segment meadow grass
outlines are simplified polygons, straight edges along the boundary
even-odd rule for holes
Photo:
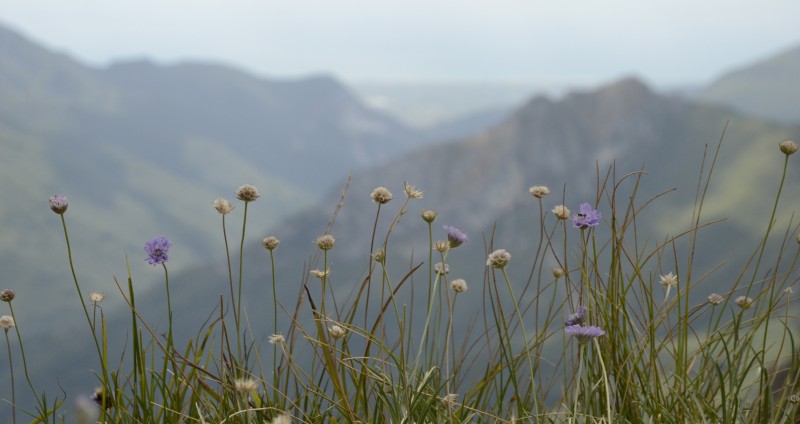
[[[531,186],[539,236],[531,241],[533,258],[513,258],[491,230],[483,237],[485,273],[465,279],[451,279],[447,263],[463,243],[476,243],[457,228],[446,226],[447,238],[435,239],[436,212],[424,210],[417,224],[428,227],[424,259],[410,264],[393,261],[392,236],[421,191],[405,183],[403,202],[380,234],[378,228],[394,195],[381,186],[371,193],[375,206],[369,251],[363,254],[368,270],[347,299],[337,299],[328,280],[336,250],[332,218],[325,233],[315,240],[323,268],[312,270],[295,299],[278,299],[276,261],[280,261],[279,239],[270,236],[263,241],[271,265],[272,301],[271,346],[258,347],[243,304],[244,254],[248,204],[260,197],[256,187],[245,185],[235,192],[243,213],[238,256],[230,248],[225,218],[235,206],[222,198],[212,203],[220,214],[229,289],[185,345],[177,346],[173,332],[168,265],[169,240],[157,237],[146,244],[150,264],[162,267],[168,319],[166,334],[159,333],[138,310],[132,272],[115,283],[131,314],[123,357],[111,359],[102,294],[84,292],[73,264],[64,196],[51,197],[51,207],[61,218],[75,289],[93,339],[97,360],[95,406],[76,415],[64,405],[65,393],[50,397],[38,391],[29,377],[19,324],[14,321],[13,290],[0,292],[11,314],[0,319],[8,349],[13,415],[3,422],[202,423],[603,423],[772,423],[795,422],[800,398],[800,364],[791,308],[799,254],[796,223],[775,227],[790,157],[797,149],[796,143],[782,142],[783,168],[776,166],[777,194],[765,226],[763,238],[725,292],[697,294],[707,274],[699,275],[695,261],[699,230],[713,224],[702,216],[721,142],[704,159],[698,178],[691,224],[686,230],[651,244],[639,240],[638,217],[662,198],[637,199],[643,172],[617,176],[615,166],[597,174],[597,194],[573,214],[564,205],[551,205],[548,187]],[[26,383],[37,403],[31,408],[18,406],[11,349],[20,349]],[[481,306],[466,320],[455,306],[466,296],[481,296]],[[530,261],[529,275],[509,275],[509,261]],[[409,295],[411,279],[423,282],[423,300]],[[292,324],[283,334],[278,326],[279,314]]]

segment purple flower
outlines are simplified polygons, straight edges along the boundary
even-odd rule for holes
[[[60,215],[65,213],[68,207],[68,201],[66,196],[62,195],[54,195],[49,197],[49,204],[52,211]]]
[[[464,243],[469,241],[467,234],[460,229],[454,226],[444,225],[443,227],[446,231],[449,243],[451,248],[454,248]]]
[[[572,216],[572,221],[575,228],[582,229],[599,225],[601,214],[588,203],[583,203],[580,207],[580,212]]]
[[[144,248],[148,255],[148,263],[155,266],[156,265],[165,263],[168,259],[168,254],[169,248],[173,245],[163,236],[159,236],[150,240],[146,243]]]
[[[565,326],[568,327],[581,324],[583,323],[588,309],[584,306],[579,306],[575,314],[570,314],[565,322]]]
[[[586,343],[592,339],[601,336],[605,335],[605,332],[597,326],[588,326],[572,325],[565,328],[565,332],[578,338],[579,342]]]

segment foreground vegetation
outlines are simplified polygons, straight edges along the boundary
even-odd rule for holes
[[[229,291],[187,344],[177,345],[173,331],[169,272],[170,241],[162,235],[145,242],[146,261],[163,270],[168,323],[157,330],[137,308],[132,274],[115,282],[130,311],[130,329],[123,357],[109,358],[109,339],[103,307],[104,293],[83,291],[74,266],[71,273],[97,357],[95,405],[78,411],[75,419],[61,396],[40,393],[29,377],[22,336],[14,319],[13,290],[0,292],[10,314],[0,317],[8,349],[13,415],[2,422],[223,423],[353,422],[370,423],[656,422],[661,423],[710,422],[795,422],[800,396],[800,361],[791,311],[800,245],[795,222],[777,228],[776,214],[787,207],[781,196],[790,159],[798,145],[788,140],[779,145],[784,167],[776,156],[776,196],[767,220],[762,240],[725,292],[697,294],[706,275],[696,275],[695,256],[699,230],[710,224],[701,215],[721,143],[709,157],[699,178],[691,225],[682,233],[648,244],[638,239],[637,218],[661,199],[636,199],[641,172],[617,177],[613,168],[597,176],[597,195],[573,211],[556,201],[547,186],[531,186],[539,237],[530,241],[537,253],[533,258],[516,259],[489,233],[484,238],[486,273],[454,279],[447,260],[465,243],[478,243],[458,228],[438,222],[435,210],[421,211],[419,224],[428,227],[426,260],[411,265],[392,260],[391,243],[396,225],[424,193],[405,183],[403,201],[383,235],[376,231],[394,194],[380,186],[370,194],[377,208],[365,231],[372,230],[372,248],[363,254],[368,270],[346,299],[337,299],[330,282],[336,250],[334,233],[321,234],[314,242],[321,256],[322,269],[309,270],[313,279],[299,288],[298,298],[278,299],[275,260],[281,260],[278,237],[264,237],[263,245],[272,267],[272,327],[267,348],[258,345],[243,304],[243,261],[248,205],[260,197],[257,188],[245,184],[236,191],[239,209],[223,198],[212,202],[221,217]],[[73,264],[67,221],[68,199],[58,194],[50,198],[51,209],[61,218],[68,257]],[[235,211],[244,213],[237,255],[229,245],[226,216]],[[529,275],[510,275],[506,267],[513,259],[530,261]],[[471,311],[458,308],[462,296],[481,296],[483,308]],[[37,405],[15,405],[17,390],[31,390]],[[427,291],[422,298],[408,295],[412,278]],[[291,328],[278,328],[279,314],[291,318]],[[23,364],[12,363],[12,349],[20,349]],[[426,311],[412,319],[411,309]],[[421,309],[408,302],[423,302]]]

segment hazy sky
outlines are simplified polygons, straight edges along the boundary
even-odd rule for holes
[[[163,63],[193,58],[223,61],[266,76],[289,76],[330,71],[345,80],[540,80],[599,82],[634,73],[656,84],[705,83],[721,72],[800,44],[800,0],[675,0],[658,2],[638,0],[566,1],[483,0],[479,1],[282,0],[0,0],[0,21],[50,47],[57,48],[91,64],[105,64],[116,59],[148,56]]]

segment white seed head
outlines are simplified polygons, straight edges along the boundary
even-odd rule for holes
[[[324,234],[326,235],[319,236],[314,242],[317,247],[322,250],[328,250],[332,249],[335,245],[335,238],[329,234]]]
[[[281,344],[285,342],[285,337],[281,334],[273,334],[268,338],[269,343],[274,344]]]
[[[327,278],[330,273],[330,269],[323,271],[322,271],[318,269],[310,270],[310,274],[315,277],[320,279],[325,278]]]
[[[570,211],[566,206],[562,205],[559,205],[554,207],[551,211],[558,219],[563,220],[569,219],[570,217],[571,212]]]
[[[387,188],[383,187],[377,187],[371,192],[370,196],[375,203],[381,204],[385,204],[392,200],[393,196],[391,192]]]
[[[424,210],[421,212],[421,216],[424,221],[428,223],[432,223],[436,218],[438,213],[436,211],[432,210]]]
[[[551,271],[553,275],[556,279],[563,277],[566,274],[563,268],[559,267],[553,267]]]
[[[1,316],[0,317],[0,328],[1,328],[7,331],[9,329],[15,326],[15,323],[14,318],[8,315],[3,315]]]
[[[423,197],[423,192],[419,190],[417,190],[415,186],[411,185],[410,185],[406,182],[404,182],[404,190],[406,194],[409,199],[422,199]]]
[[[280,240],[276,237],[274,236],[270,236],[265,238],[262,240],[262,245],[267,249],[271,251],[278,247],[279,243],[280,245]]]
[[[234,209],[234,205],[226,199],[222,198],[216,198],[212,203],[212,205],[220,214],[225,215],[232,211]]]
[[[666,288],[671,288],[677,286],[678,282],[678,277],[671,272],[665,275],[661,275],[660,278],[661,284]]]
[[[751,298],[743,295],[736,298],[735,302],[740,308],[744,309],[748,309],[752,307],[754,302],[755,301]]]
[[[437,274],[441,275],[449,273],[450,268],[448,264],[444,264],[440,263],[436,263],[434,266],[434,270]]]
[[[339,339],[343,337],[346,333],[346,331],[341,326],[337,325],[332,325],[329,329],[329,334],[335,339]]]
[[[779,147],[782,153],[783,153],[788,156],[794,153],[798,150],[798,145],[795,141],[791,140],[787,140],[780,143]]]
[[[486,265],[495,268],[504,268],[509,262],[512,256],[504,249],[498,249],[489,254],[487,260]]]
[[[252,392],[257,391],[259,386],[257,382],[251,379],[235,379],[234,384],[236,391],[242,393],[248,393]]]
[[[468,288],[466,281],[463,279],[456,279],[452,281],[451,282],[451,287],[454,292],[459,293],[467,292]]]
[[[713,305],[717,305],[721,304],[724,300],[724,298],[720,295],[716,293],[712,293],[707,298],[709,303]]]
[[[544,186],[533,186],[529,188],[529,192],[535,197],[540,199],[550,194],[550,190],[548,187]]]
[[[93,291],[88,294],[90,301],[94,303],[98,304],[102,302],[106,296],[105,294],[101,292]]]

